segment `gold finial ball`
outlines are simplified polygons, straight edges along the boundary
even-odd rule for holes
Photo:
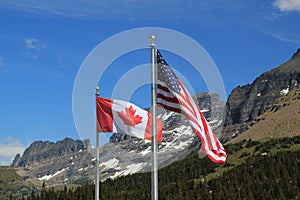
[[[155,40],[155,36],[153,35],[151,35],[149,39],[150,39],[151,42],[154,42]]]
[[[97,91],[101,90],[100,89],[97,85],[96,90]]]

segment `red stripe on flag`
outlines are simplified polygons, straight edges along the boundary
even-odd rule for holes
[[[190,123],[193,130],[200,138],[202,142],[202,148],[204,153],[214,162],[218,163],[223,164],[226,159],[226,154],[225,150],[219,141],[216,137],[203,115],[195,103],[193,99],[177,77],[173,71],[163,58],[159,51],[157,51],[158,67],[158,78],[159,82],[157,85],[158,90],[157,92],[157,96],[159,100],[159,104],[163,106],[165,109],[177,112],[182,112],[187,118]]]
[[[189,111],[192,111],[193,115],[197,116],[196,115],[196,112],[198,111],[195,111],[199,109],[197,108],[195,108],[193,102],[192,104],[193,99],[189,99],[191,98],[189,94],[185,89],[185,88],[182,84],[180,80],[178,80],[179,84],[181,87],[184,94],[185,95],[181,94],[180,93],[181,97],[183,97],[185,101],[186,102],[182,102],[183,106],[186,106],[186,104],[192,109],[194,109]]]
[[[157,88],[162,90],[171,94],[170,90],[166,87],[160,84],[159,85],[158,83]]]
[[[157,103],[157,105],[159,105],[166,109],[167,110],[176,112],[181,113],[181,109],[169,106],[166,105],[162,103]]]
[[[157,99],[158,98],[165,100],[166,102],[177,103],[178,103],[178,99],[174,97],[167,97],[160,93],[158,93],[157,95]]]
[[[148,116],[147,124],[145,132],[144,137],[145,140],[149,140],[152,141],[152,127],[151,122],[152,124],[152,118],[151,113],[148,112],[147,114]],[[156,119],[156,137],[158,142],[162,142],[162,122],[158,119]]]
[[[97,131],[100,132],[113,132],[113,123],[112,104],[112,99],[111,99],[96,97],[96,101],[97,107],[96,105],[97,111],[96,109],[97,121]]]
[[[204,117],[202,113],[200,113],[201,119],[204,129],[205,136],[207,137],[207,141],[208,147],[209,149],[213,149],[212,142],[212,138],[210,136],[208,126]]]

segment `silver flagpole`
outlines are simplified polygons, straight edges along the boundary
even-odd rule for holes
[[[157,70],[156,59],[156,46],[154,42],[155,42],[155,36],[151,35],[153,36],[150,36],[151,45],[150,43],[151,51],[151,94],[152,122],[152,200],[158,200],[158,172],[157,151],[157,147],[156,128],[156,78],[157,78],[156,74]]]
[[[97,115],[96,117],[96,172],[95,189],[95,200],[99,200],[99,193],[100,195],[99,188],[99,133],[97,129],[98,124]],[[99,87],[96,87],[96,94],[95,92],[96,97],[99,96]]]

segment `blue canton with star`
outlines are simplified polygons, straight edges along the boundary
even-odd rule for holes
[[[169,89],[177,93],[180,93],[180,88],[177,76],[175,74],[168,64],[166,62],[159,51],[157,49],[157,59],[158,67],[157,65],[158,74],[157,79],[165,83]]]

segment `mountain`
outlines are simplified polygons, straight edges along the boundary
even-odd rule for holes
[[[50,183],[65,183],[74,182],[79,177],[84,177],[85,173],[81,172],[81,167],[86,167],[94,163],[91,161],[94,157],[89,151],[91,148],[88,140],[82,141],[78,140],[74,140],[70,138],[66,138],[63,140],[55,142],[43,141],[37,141],[31,144],[24,152],[22,156],[17,155],[13,161],[12,166],[18,167],[22,167],[30,171],[33,177],[38,178],[41,182],[46,181]]]
[[[228,154],[228,159],[225,165],[218,165],[210,161],[208,158],[200,159],[198,153],[194,152],[187,156],[158,171],[159,176],[158,187],[159,188],[158,195],[160,199],[189,199],[187,200],[211,199],[299,199],[300,195],[299,179],[300,175],[299,163],[300,159],[300,136],[296,136],[291,138],[283,138],[260,141],[245,140],[235,144],[230,144],[225,146]],[[137,173],[115,179],[110,179],[105,181],[100,184],[100,199],[105,200],[115,199],[122,200],[151,199],[151,172],[146,173]],[[60,189],[43,187],[39,190],[23,196],[13,193],[8,199],[24,199],[31,200],[35,199],[46,200],[69,199],[81,199],[90,200],[94,199],[95,191],[95,184],[88,184],[83,186],[75,187],[71,185],[66,185]],[[0,175],[0,182],[9,177]],[[1,188],[4,184],[0,184],[0,196],[1,194]],[[4,172],[9,172],[8,169]]]
[[[213,93],[202,93],[193,97],[217,135],[221,134],[223,142],[233,140],[231,142],[252,139],[260,139],[268,137],[276,137],[298,135],[299,125],[299,95],[300,69],[300,50],[298,50],[289,61],[261,75],[251,84],[235,88],[229,96],[227,103],[221,101],[218,95]],[[44,181],[46,185],[81,184],[91,182],[95,175],[95,150],[88,140],[83,141],[67,138],[58,142],[39,141],[32,143],[25,151],[23,156],[17,154],[11,166],[22,168],[28,172],[26,176],[35,180],[35,184],[41,186]],[[100,148],[100,162],[101,180],[112,179],[131,174],[150,171],[151,155],[151,143],[123,134],[113,134],[108,143]],[[194,151],[199,149],[200,145],[199,139],[192,131],[185,117],[173,112],[169,112],[159,109],[158,116],[164,123],[163,140],[158,147],[159,168],[163,168],[171,163],[184,157]],[[226,111],[224,116],[224,106],[226,106]],[[223,132],[221,133],[224,124]]]
[[[57,142],[39,141],[32,143],[25,151],[22,156],[17,154],[11,166],[23,167],[30,171],[33,177],[38,178],[41,184],[46,181],[48,185],[59,184],[82,184],[94,180],[95,168],[95,151],[88,140],[83,141],[68,138]],[[138,172],[145,172],[151,170],[151,143],[146,141],[123,134],[114,133],[109,142],[100,148],[100,161],[101,181],[110,178],[115,178]],[[172,162],[189,154],[200,145],[199,139],[192,131],[185,117],[173,112],[168,112],[158,108],[158,116],[164,122],[163,139],[158,148],[158,152],[159,168],[165,167]],[[195,96],[196,103],[199,102],[199,106],[213,128],[216,128],[222,124],[225,102],[221,101],[218,95],[213,93],[203,93]]]
[[[250,125],[250,128],[244,132],[240,135],[236,137],[230,142],[233,143],[239,142],[246,139],[257,140],[268,138],[292,137],[300,134],[300,85],[297,85],[290,91],[286,94],[275,100],[275,102],[266,108],[266,111],[261,115],[255,118]]]
[[[227,139],[233,136],[235,136],[247,130],[254,119],[265,112],[269,106],[273,104],[275,100],[286,94],[300,83],[300,49],[295,53],[290,60],[276,68],[264,73],[254,80],[253,84],[248,84],[244,86],[239,86],[234,89],[231,93],[226,104],[226,117],[223,130],[222,137],[223,138]]]
[[[73,139],[69,138],[65,138],[64,140],[56,142],[56,143],[46,141],[46,142],[41,141],[37,141],[31,144],[24,152],[22,156],[22,157],[18,154],[13,161],[12,165],[15,166],[30,167],[31,164],[34,163],[42,161],[51,157],[59,157],[63,155],[75,153],[83,150],[86,148],[83,142],[79,140],[74,141]]]

